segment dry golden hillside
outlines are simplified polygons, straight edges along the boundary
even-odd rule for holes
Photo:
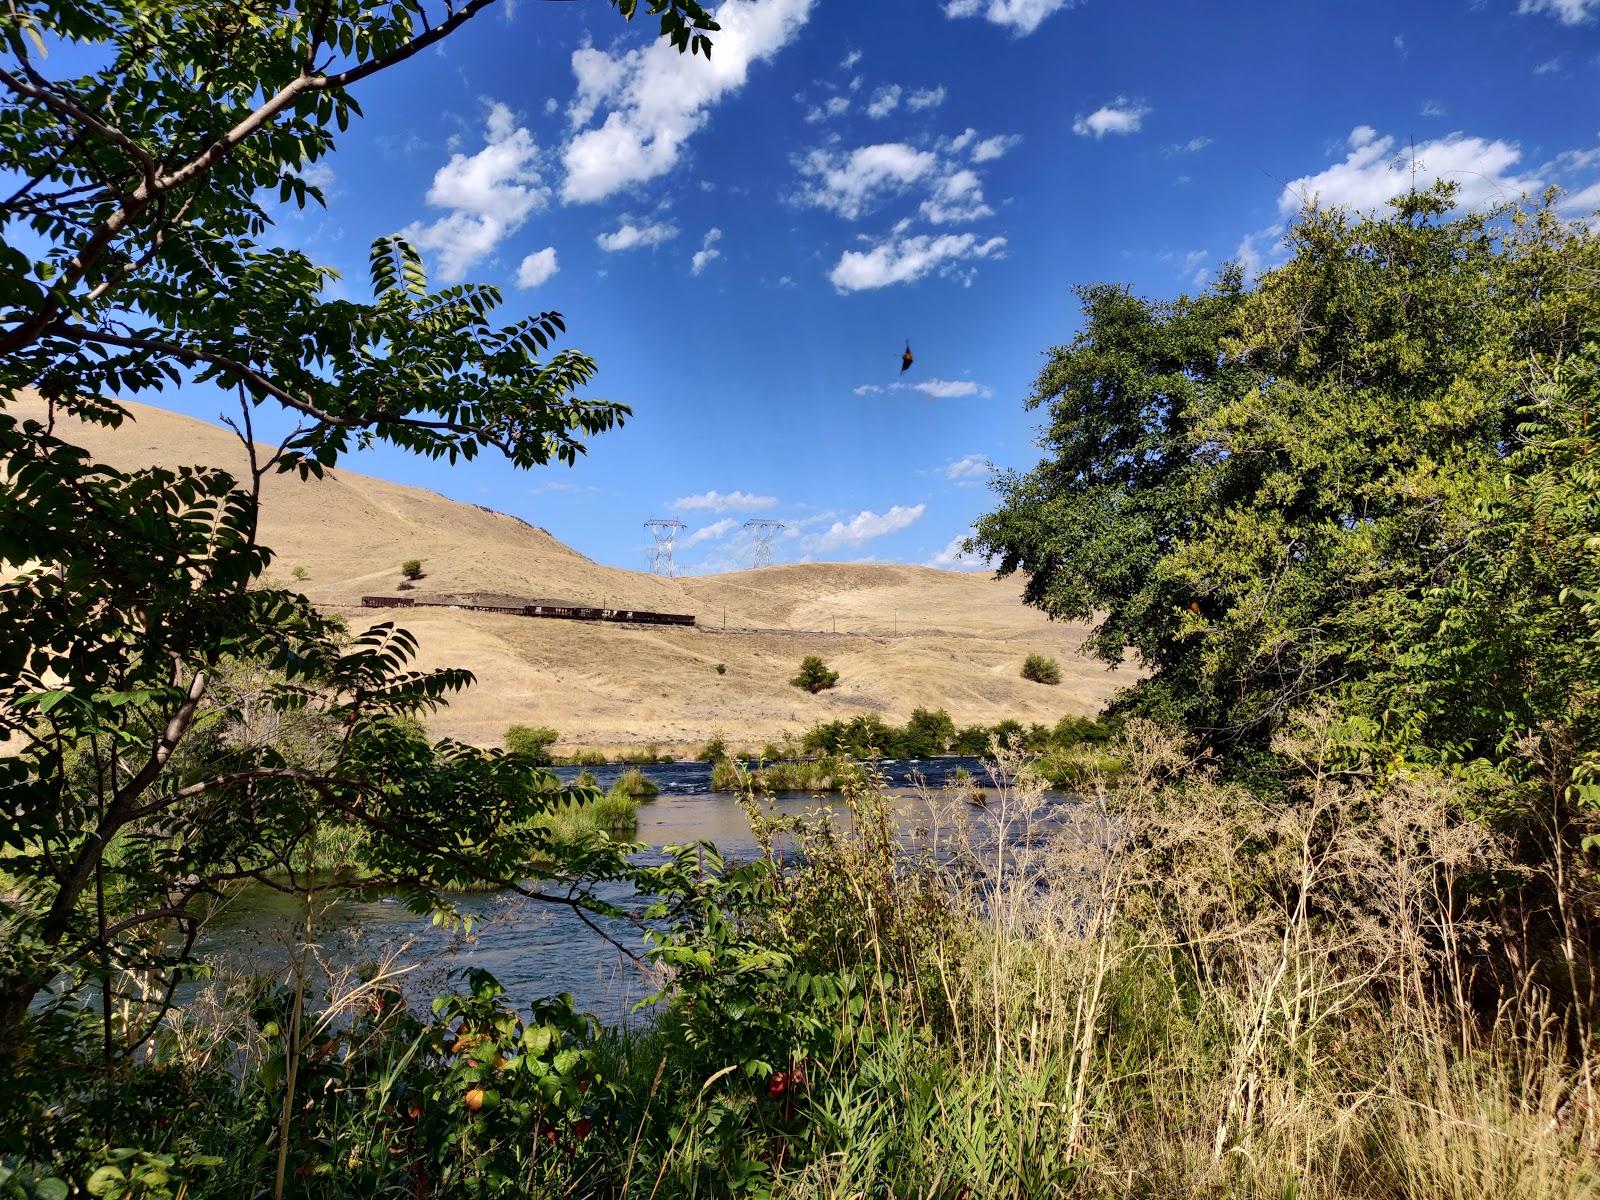
[[[316,482],[276,475],[265,485],[262,540],[277,552],[273,573],[282,580],[297,566],[310,573],[303,589],[321,606],[358,622],[397,618],[420,638],[424,665],[460,665],[475,671],[479,683],[431,721],[436,732],[496,744],[509,722],[551,725],[563,731],[563,746],[689,748],[721,730],[735,746],[752,745],[822,720],[870,710],[901,721],[917,706],[946,707],[961,725],[1007,718],[1052,722],[1062,715],[1092,713],[1127,679],[1079,653],[1084,626],[1050,621],[1021,603],[1016,581],[899,565],[797,564],[698,578],[670,579],[599,565],[522,520],[374,478],[339,470]],[[114,431],[86,425],[66,434],[101,460],[122,468],[203,463],[240,471],[244,453],[231,431],[164,410],[130,403],[135,420]],[[362,595],[449,596],[481,593],[696,614],[697,628],[600,626],[445,609],[375,612],[359,608]],[[787,684],[802,655],[821,654],[842,676],[838,688],[814,697]],[[1054,655],[1062,664],[1063,684],[1048,688],[1019,678],[1021,661],[1030,651]],[[399,563],[422,558],[427,573],[412,592],[399,591]]]

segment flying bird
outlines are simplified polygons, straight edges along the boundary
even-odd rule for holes
[[[901,375],[913,365],[914,360],[911,348],[908,340],[902,356],[901,365]]]

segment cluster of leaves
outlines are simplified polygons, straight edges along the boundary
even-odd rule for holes
[[[515,724],[508,727],[504,736],[505,746],[508,752],[519,755],[534,765],[543,767],[551,765],[552,759],[551,749],[559,739],[558,731],[548,727],[533,727]]]
[[[1453,186],[1403,196],[1384,217],[1309,210],[1289,234],[1290,258],[1249,286],[1238,271],[1224,272],[1205,293],[1158,304],[1106,285],[1081,289],[1086,326],[1073,343],[1053,350],[1030,403],[1047,411],[1045,462],[1000,479],[1001,506],[977,525],[976,543],[1026,579],[1027,599],[1055,616],[1095,620],[1091,648],[1113,664],[1132,652],[1149,671],[1116,705],[1188,728],[1237,765],[1249,762],[1294,713],[1314,701],[1334,701],[1350,719],[1349,742],[1372,764],[1419,762],[1543,778],[1547,795],[1584,783],[1596,750],[1592,596],[1600,576],[1591,467],[1595,334],[1600,328],[1600,234],[1558,218],[1553,204],[1453,216]]]

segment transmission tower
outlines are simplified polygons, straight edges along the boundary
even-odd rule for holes
[[[752,566],[758,568],[772,565],[772,544],[776,535],[785,528],[785,524],[777,520],[757,519],[750,519],[742,526],[751,539]]]
[[[647,520],[644,524],[651,534],[653,541],[651,553],[651,570],[654,574],[675,577],[676,572],[673,557],[675,539],[679,532],[687,527],[684,523],[675,519],[657,519]]]

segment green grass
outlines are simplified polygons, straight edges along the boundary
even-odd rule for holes
[[[865,784],[868,776],[861,765],[846,756],[827,756],[818,759],[770,762],[751,767],[731,759],[724,759],[713,765],[711,780],[712,791],[720,792],[756,791],[771,794],[790,792],[831,792]]]

